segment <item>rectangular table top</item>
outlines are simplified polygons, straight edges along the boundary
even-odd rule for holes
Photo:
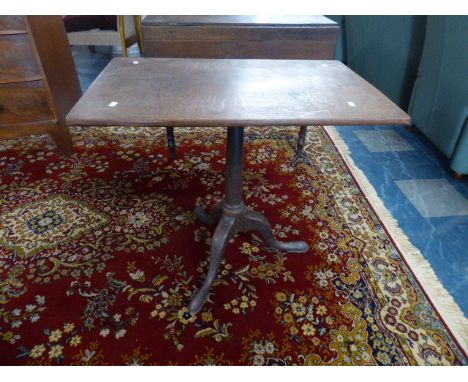
[[[125,58],[114,58],[67,115],[67,124],[72,125],[174,126],[200,126],[339,125],[410,124],[410,117],[379,91],[339,61],[311,60],[273,60],[217,59]]]
[[[321,15],[284,15],[271,15],[267,16],[263,15],[176,15],[148,15],[142,20],[142,24],[146,26],[231,26],[235,27],[240,26],[256,26],[260,27],[279,26],[297,27],[310,26],[336,26],[337,23]]]

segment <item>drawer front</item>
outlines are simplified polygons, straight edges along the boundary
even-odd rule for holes
[[[290,59],[329,60],[334,59],[335,49],[335,45],[331,45],[326,43],[313,43],[295,40],[284,40],[280,41],[266,41],[262,42],[254,41],[228,41],[224,42],[188,41],[173,41],[149,42],[144,45],[145,53],[145,57],[189,58],[212,58],[235,59]]]
[[[47,99],[47,94],[42,81],[33,81],[29,82],[0,84],[0,126],[42,121],[53,120],[54,117]]]
[[[209,58],[234,58],[273,59],[333,59],[339,32],[339,27],[310,27],[299,28],[261,27],[257,28],[247,27],[237,27],[233,28],[221,27],[157,27],[143,26],[142,31],[146,57]]]
[[[25,32],[26,28],[22,16],[0,16],[0,33],[3,32]]]
[[[35,76],[39,75],[39,69],[34,54],[32,45],[29,36],[26,34],[22,34],[18,35],[0,35],[0,83],[5,82],[9,82],[22,79],[26,77]]]
[[[208,41],[263,41],[286,40],[307,40],[311,41],[318,40],[322,40],[326,38],[333,39],[337,39],[339,28],[338,26],[304,27],[234,27],[196,26],[143,26],[142,31],[143,39],[149,41],[158,40],[185,41],[189,40]]]

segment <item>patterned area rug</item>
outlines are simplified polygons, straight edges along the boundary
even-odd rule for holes
[[[0,144],[0,364],[35,364],[108,365],[112,364],[179,365],[451,365],[468,364],[465,354],[425,294],[361,192],[325,130],[310,127],[307,142],[308,157],[298,162],[293,159],[298,130],[283,128],[251,128],[246,131],[245,203],[269,217],[277,237],[287,240],[305,239],[312,248],[307,254],[290,254],[265,248],[255,234],[238,234],[231,242],[208,302],[198,315],[188,314],[186,306],[205,273],[212,229],[198,222],[193,213],[194,204],[209,206],[223,195],[224,129],[177,129],[178,161],[168,163],[164,129],[106,128],[74,129],[75,154],[69,158],[58,157],[47,137],[32,137]]]

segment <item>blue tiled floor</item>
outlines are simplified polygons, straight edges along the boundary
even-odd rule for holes
[[[468,238],[468,215],[436,217],[424,217],[410,201],[396,182],[401,180],[444,179],[453,187],[447,195],[459,192],[458,203],[465,202],[468,209],[468,180],[453,180],[448,169],[448,160],[420,133],[407,131],[402,126],[386,127],[341,126],[338,130],[351,151],[351,155],[357,166],[363,170],[387,208],[398,221],[400,226],[412,242],[429,262],[445,287],[453,296],[464,312],[468,316]],[[73,47],[72,50],[83,92],[87,88],[113,57],[121,55],[121,50],[109,47],[96,47],[96,53],[92,53],[85,47]],[[430,192],[423,197],[422,203],[429,203],[433,214],[434,204],[441,209],[453,210],[453,205],[446,208],[452,200],[441,200],[440,195],[432,200]],[[129,51],[130,56],[140,56],[135,44]],[[385,151],[385,147],[381,144],[384,139],[390,139],[386,147],[397,151]],[[418,190],[416,182],[412,188]]]
[[[468,316],[468,239],[468,213],[463,212],[468,210],[468,179],[454,180],[448,168],[448,161],[421,133],[408,131],[403,127],[398,126],[384,127],[342,126],[336,128],[348,146],[355,164],[363,171],[388,209],[397,220],[400,226],[412,242],[429,262],[444,286],[452,295],[464,312]],[[455,211],[451,204],[455,199],[457,215],[438,217],[424,217],[410,201],[396,182],[423,179],[439,179],[433,186],[445,185],[451,191],[441,196],[441,192],[430,193],[430,188],[425,187],[429,192],[420,197],[420,202],[427,204],[429,215],[445,214],[445,211]],[[413,150],[405,151],[371,152],[361,139],[362,135],[359,131],[377,131],[392,130],[409,143]],[[419,187],[413,187],[416,192]],[[419,182],[428,184],[432,182]]]
[[[71,48],[82,91],[84,92],[99,74],[107,65],[111,60],[114,57],[122,56],[122,49],[118,47],[104,46],[95,46],[95,52],[90,51],[87,46],[72,46]],[[128,53],[129,57],[137,57],[141,55],[136,44],[128,49]]]

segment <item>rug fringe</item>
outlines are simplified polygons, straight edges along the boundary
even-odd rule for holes
[[[364,192],[366,198],[375,211],[397,246],[415,276],[430,299],[432,303],[466,353],[468,352],[468,320],[464,315],[462,311],[453,298],[441,283],[431,266],[418,249],[412,244],[407,236],[399,226],[396,220],[384,205],[374,188],[362,170],[356,166],[352,158],[348,147],[334,126],[325,126],[324,128],[337,148],[343,159],[347,164],[357,182]]]

